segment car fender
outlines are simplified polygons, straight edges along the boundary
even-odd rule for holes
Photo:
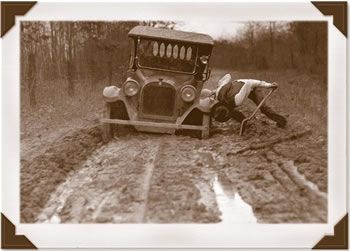
[[[199,110],[205,113],[210,113],[213,106],[217,103],[218,103],[218,101],[210,97],[204,97],[206,98],[201,98],[197,107],[198,107]]]
[[[106,102],[115,102],[119,100],[121,100],[120,93],[120,88],[119,88],[115,86],[111,85],[104,88],[103,93],[103,97]]]
[[[135,105],[131,104],[134,102],[126,99],[125,96],[121,90],[122,89],[115,86],[108,86],[104,88],[103,93],[103,97],[106,103],[122,102],[124,105],[128,114],[129,119],[132,120],[137,120],[137,114],[138,114],[136,110]]]
[[[208,114],[210,113],[213,106],[217,103],[219,102],[215,100],[215,99],[207,97],[208,98],[201,98],[198,103],[192,105],[182,116],[178,117],[178,118],[176,121],[177,124],[182,124],[183,122],[190,113],[195,109],[197,109],[204,113]]]

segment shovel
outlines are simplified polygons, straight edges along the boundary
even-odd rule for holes
[[[273,90],[272,88],[268,94],[267,94],[256,108],[252,114],[247,118],[246,118],[241,122],[240,131],[239,135],[242,136],[244,132],[245,128],[247,122],[252,119],[260,108],[265,102],[268,98],[276,89],[277,88],[273,88]]]

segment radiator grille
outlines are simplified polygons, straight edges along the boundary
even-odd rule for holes
[[[168,116],[170,117],[174,115],[175,102],[176,92],[174,88],[170,85],[166,84],[159,85],[158,83],[152,83],[144,87],[143,93],[143,104],[142,108],[144,114],[153,115],[164,116]]]

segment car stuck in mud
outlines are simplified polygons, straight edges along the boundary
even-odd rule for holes
[[[38,84],[38,108],[30,107],[28,73],[30,68],[24,68],[21,85],[21,136],[20,189],[21,223],[151,223],[180,224],[184,223],[265,224],[326,223],[328,215],[328,172],[327,85],[322,76],[292,69],[258,68],[250,57],[250,47],[246,48],[236,41],[223,41],[213,35],[215,46],[211,37],[203,34],[173,30],[170,25],[164,26],[142,22],[96,22],[86,23],[36,22],[27,24],[31,28],[41,26],[53,29],[53,39],[65,39],[67,30],[61,26],[79,27],[73,44],[78,45],[80,40],[85,41],[81,50],[77,47],[75,56],[76,90],[74,96],[68,96],[61,74],[54,81]],[[233,78],[225,82],[235,84],[235,80],[260,79],[280,84],[278,88],[262,88],[261,101],[275,94],[265,104],[288,119],[288,126],[281,127],[262,112],[260,103],[248,99],[243,105],[233,108],[245,115],[252,115],[241,121],[235,120],[229,108],[227,113],[219,113],[218,85],[227,74]],[[42,65],[48,71],[63,69],[66,65],[48,63]],[[54,54],[49,40],[44,40],[42,51],[47,55]],[[24,45],[22,60],[29,58],[28,52],[35,40]],[[276,40],[276,60],[286,48]],[[230,115],[222,121],[217,114]],[[23,31],[21,35],[30,35],[29,29]],[[252,117],[256,119],[251,123],[243,123]],[[260,49],[261,53],[269,54],[270,50]],[[289,31],[285,38],[291,40]],[[45,79],[41,71],[38,77]],[[244,66],[242,58],[248,60]],[[101,123],[105,134],[101,134]],[[299,41],[296,34],[293,41]],[[306,58],[293,55],[301,60]]]
[[[196,33],[162,29],[145,26],[137,26],[130,30],[129,35],[133,44],[131,52],[130,62],[126,81],[119,87],[113,85],[105,88],[103,94],[106,104],[105,117],[101,120],[104,125],[104,137],[106,142],[110,139],[117,125],[132,125],[139,131],[173,134],[191,131],[195,131],[200,133],[201,138],[207,138],[209,134],[211,121],[210,116],[210,102],[205,102],[200,95],[205,81],[210,77],[209,61],[214,42],[209,35]]]

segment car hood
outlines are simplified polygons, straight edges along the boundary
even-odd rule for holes
[[[141,70],[137,69],[136,75],[140,81],[146,84],[147,83],[154,82],[158,82],[161,80],[167,83],[173,84],[177,86],[182,86],[186,84],[190,84],[194,82],[194,76],[192,75],[178,74],[180,73],[164,72],[151,70],[147,70],[143,69]]]

